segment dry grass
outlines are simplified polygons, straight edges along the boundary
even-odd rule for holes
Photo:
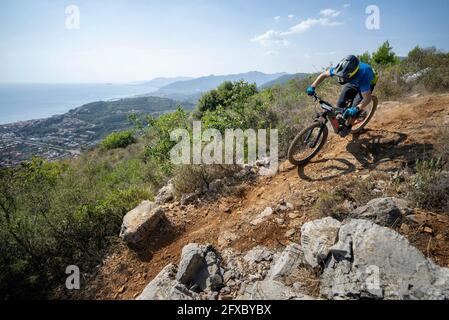
[[[238,166],[232,165],[183,165],[185,166],[180,166],[175,169],[173,180],[175,191],[177,195],[196,192],[199,189],[209,186],[210,183],[217,179],[223,179],[221,178],[232,176],[242,169]]]

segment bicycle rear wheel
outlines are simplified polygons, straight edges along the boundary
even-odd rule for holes
[[[306,164],[314,157],[315,157],[324,145],[328,137],[328,130],[327,126],[319,122],[317,122],[302,130],[295,138],[289,148],[288,153],[288,158],[290,163],[296,166],[301,166]]]
[[[361,132],[371,120],[373,117],[377,109],[378,104],[378,100],[376,96],[372,96],[372,101],[365,109],[366,113],[364,117],[357,119],[352,127],[351,133],[356,134]]]

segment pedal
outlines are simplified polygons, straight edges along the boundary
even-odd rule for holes
[[[352,128],[351,126],[346,126],[342,128],[338,133],[342,138],[343,136],[343,138],[348,136],[351,132]]]

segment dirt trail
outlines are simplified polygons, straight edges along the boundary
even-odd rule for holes
[[[300,239],[300,228],[305,222],[322,217],[314,206],[321,193],[330,191],[336,187],[349,181],[393,172],[414,162],[416,157],[432,151],[438,127],[449,125],[449,94],[430,97],[409,98],[401,103],[393,102],[382,104],[366,132],[355,138],[351,136],[344,139],[330,134],[330,139],[322,152],[312,163],[301,170],[294,169],[286,163],[282,164],[280,173],[273,177],[260,177],[256,182],[243,184],[242,195],[220,198],[217,202],[186,206],[174,205],[167,206],[167,215],[174,225],[160,240],[158,247],[151,248],[153,253],[141,258],[123,246],[115,249],[116,253],[110,255],[96,274],[87,280],[88,289],[83,291],[83,298],[96,299],[133,299],[162,268],[171,262],[178,263],[183,245],[193,242],[214,244],[219,250],[230,247],[240,251],[246,251],[257,245],[264,245],[270,248],[280,248]],[[442,266],[449,266],[449,234],[447,230],[449,223],[448,217],[426,212],[418,212],[421,227],[404,233],[411,242]],[[294,210],[275,215],[254,227],[250,222],[267,207],[275,208],[283,199],[294,205]],[[430,226],[434,234],[422,232],[423,226]]]

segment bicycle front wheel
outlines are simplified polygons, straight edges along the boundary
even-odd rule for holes
[[[290,163],[296,166],[301,166],[306,164],[318,154],[321,149],[324,145],[328,137],[328,130],[327,126],[319,122],[317,122],[301,131],[295,138],[289,148],[288,153],[288,158]]]

